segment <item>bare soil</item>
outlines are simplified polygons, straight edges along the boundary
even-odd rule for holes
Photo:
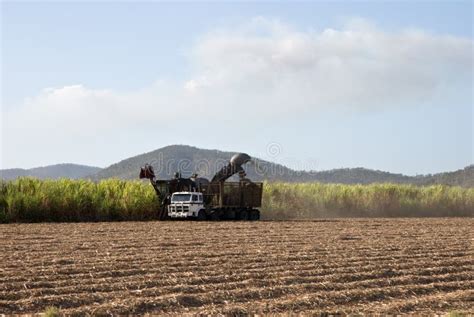
[[[49,306],[58,307],[64,314],[140,314],[149,313],[172,314],[222,314],[355,313],[474,313],[474,219],[470,218],[432,219],[360,219],[278,222],[142,222],[55,224],[16,224],[0,225],[0,313],[41,313]]]

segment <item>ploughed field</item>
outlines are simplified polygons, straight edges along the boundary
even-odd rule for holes
[[[194,314],[199,313],[309,313],[352,313],[356,312],[401,313],[444,313],[455,312],[474,313],[474,219],[470,218],[432,219],[356,219],[285,222],[149,222],[38,224],[14,224],[0,225],[1,252],[0,263],[0,313],[27,313],[44,312],[48,306],[55,306],[65,314],[142,313]]]

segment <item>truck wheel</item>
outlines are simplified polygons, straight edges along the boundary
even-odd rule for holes
[[[241,210],[239,214],[239,220],[248,220],[248,214],[247,210]]]
[[[253,209],[250,212],[249,216],[249,220],[254,221],[256,221],[260,219],[260,214],[259,210]]]
[[[202,221],[206,220],[206,214],[204,210],[200,210],[198,213],[197,219],[198,221]]]

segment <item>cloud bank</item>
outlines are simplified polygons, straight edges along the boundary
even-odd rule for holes
[[[187,55],[192,69],[188,79],[181,82],[164,78],[139,90],[125,92],[106,89],[100,90],[87,88],[87,83],[47,89],[26,100],[21,106],[4,113],[4,150],[13,152],[18,144],[42,143],[45,150],[55,147],[54,138],[86,138],[106,131],[119,134],[134,127],[178,120],[192,120],[198,118],[202,122],[212,122],[224,117],[231,121],[244,117],[248,120],[268,120],[274,118],[294,118],[317,115],[322,111],[380,111],[392,107],[415,107],[420,104],[449,107],[452,102],[471,99],[473,59],[473,41],[469,39],[445,35],[436,35],[413,29],[389,33],[360,19],[352,21],[341,29],[308,30],[302,31],[276,20],[257,18],[232,29],[218,29],[198,37]]]

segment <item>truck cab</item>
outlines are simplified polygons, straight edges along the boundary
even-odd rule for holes
[[[186,191],[184,192],[176,192],[172,194],[168,208],[168,216],[171,218],[197,218],[200,216],[199,211],[203,212],[205,208],[204,203],[203,194],[199,192],[190,192]]]

